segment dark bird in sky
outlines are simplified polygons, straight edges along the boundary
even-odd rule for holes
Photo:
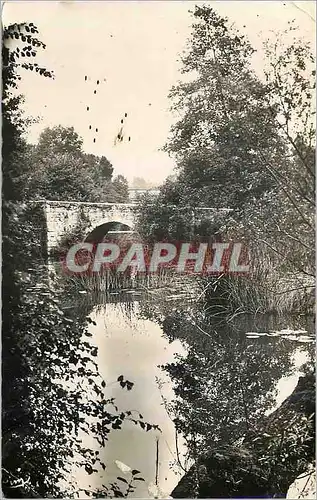
[[[89,127],[90,131],[92,128],[92,126],[90,124]]]
[[[87,76],[85,76],[85,81],[87,81]]]
[[[98,128],[96,128],[96,132],[98,132]]]
[[[98,86],[99,84],[99,80],[98,79],[96,83],[97,83]]]
[[[94,144],[96,141],[95,137],[93,140]]]
[[[131,139],[131,137],[129,135],[128,141],[132,140]]]
[[[94,94],[96,94],[96,90],[94,90]]]
[[[121,119],[121,124],[123,124],[123,119]]]
[[[125,117],[127,117],[127,113],[125,113]]]
[[[89,111],[89,106],[87,106],[87,111]]]

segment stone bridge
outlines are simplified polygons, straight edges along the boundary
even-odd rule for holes
[[[134,211],[135,204],[127,204],[99,203],[67,201],[44,201],[44,213],[46,221],[47,233],[47,251],[57,246],[62,236],[73,231],[78,225],[85,226],[86,240],[99,229],[105,234],[110,230],[117,228],[120,224],[123,230],[133,230],[135,222]]]
[[[61,239],[65,234],[70,233],[79,225],[84,226],[85,230],[85,241],[96,241],[109,231],[116,231],[133,232],[135,225],[135,210],[136,204],[130,203],[126,204],[118,203],[98,203],[86,202],[64,201],[43,201],[33,202],[44,210],[44,216],[47,234],[46,246],[49,253],[52,248],[57,246]],[[192,220],[188,221],[189,225],[194,223],[199,219],[205,218],[214,213],[216,209],[210,208],[196,208],[193,215]],[[222,210],[228,211],[226,208]]]

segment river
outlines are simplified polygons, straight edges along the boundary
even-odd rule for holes
[[[171,294],[163,293],[149,297],[132,290],[111,294],[95,300],[87,292],[80,290],[67,306],[81,312],[86,300],[90,303],[90,317],[93,321],[88,328],[91,334],[89,341],[98,348],[97,362],[101,376],[107,381],[107,396],[115,398],[119,411],[140,412],[145,421],[158,425],[162,431],[152,430],[148,432],[130,422],[125,422],[121,431],[111,432],[105,447],[100,448],[91,442],[100,455],[106,465],[106,471],[102,474],[90,476],[81,469],[73,473],[81,488],[99,487],[114,480],[119,476],[127,477],[117,461],[139,471],[144,480],[138,482],[135,492],[128,496],[139,498],[153,496],[153,484],[157,483],[161,497],[167,497],[179,481],[183,473],[177,459],[174,423],[165,406],[175,400],[174,385],[166,372],[159,366],[177,362],[178,359],[185,359],[192,343],[186,336],[194,328],[198,343],[205,342],[205,326],[188,323],[186,316],[191,317],[190,311],[195,307],[190,302],[186,305]],[[223,325],[221,330],[215,330],[217,349],[221,344],[230,354],[233,345],[235,354],[223,360],[229,378],[238,366],[242,373],[255,379],[250,385],[250,411],[268,414],[276,409],[295,387],[303,367],[313,356],[313,325],[303,317],[300,322],[287,319],[240,317],[238,324]],[[174,318],[170,328],[180,321],[185,333],[179,336],[166,334],[169,329],[167,320],[170,316]],[[116,380],[121,375],[135,384],[131,391],[123,390]],[[236,412],[234,398],[228,391],[218,405],[228,406],[232,397],[232,409]],[[182,462],[186,453],[186,447],[180,435],[178,441],[178,452]],[[293,488],[291,494],[294,499],[297,493]],[[220,368],[218,384],[222,385]],[[158,466],[155,460],[158,449]],[[180,311],[181,319],[177,315]]]

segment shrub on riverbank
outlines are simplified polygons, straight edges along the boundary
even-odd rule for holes
[[[217,278],[202,279],[202,286],[205,291],[205,296],[210,314],[225,315],[229,320],[240,314],[314,314],[314,299],[315,285],[313,276],[298,272],[286,272],[280,268],[280,264],[276,256],[259,249],[253,249],[251,256],[250,272],[244,276],[221,276]]]

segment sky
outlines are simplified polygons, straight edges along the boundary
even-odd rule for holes
[[[45,50],[38,53],[37,62],[54,71],[55,80],[40,77],[35,73],[24,71],[19,90],[25,95],[25,110],[28,116],[39,117],[39,122],[31,126],[28,132],[28,140],[34,144],[44,128],[58,125],[73,126],[84,141],[83,147],[86,152],[106,156],[113,164],[115,174],[123,174],[131,184],[134,177],[143,177],[149,182],[160,185],[168,175],[173,174],[174,160],[161,150],[167,140],[171,126],[177,117],[170,112],[169,90],[181,78],[179,57],[185,47],[190,33],[191,17],[188,11],[198,3],[210,4],[222,15],[227,16],[249,39],[258,52],[254,63],[257,70],[262,68],[261,44],[263,39],[274,36],[274,31],[287,28],[287,22],[293,19],[299,27],[301,36],[314,43],[315,31],[315,3],[310,1],[290,2],[266,1],[222,1],[202,2],[180,1],[62,1],[22,1],[3,2],[2,18],[4,25],[16,22],[29,21],[38,26],[40,33],[39,37],[47,46]],[[114,141],[126,112],[127,117],[124,121],[124,141],[115,145]]]

